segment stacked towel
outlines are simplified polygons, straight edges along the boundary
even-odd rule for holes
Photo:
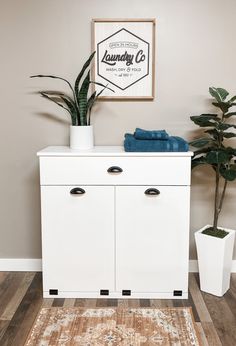
[[[149,131],[138,129],[136,129],[134,135],[126,133],[125,136],[124,147],[126,152],[184,152],[188,151],[188,144],[183,138],[175,136],[169,136],[165,130],[155,131]],[[138,138],[143,137],[148,139],[136,139],[138,134]],[[156,138],[154,137],[163,139],[149,139],[152,138]]]
[[[152,131],[140,129],[141,128],[136,128],[134,135],[135,139],[146,140],[164,140],[169,139],[169,136],[165,130],[152,130]]]

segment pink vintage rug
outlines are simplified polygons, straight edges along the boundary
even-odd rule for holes
[[[28,346],[75,346],[79,345],[84,346],[137,346],[141,345],[150,346],[200,346],[191,312],[191,308],[165,308],[161,309],[151,308],[93,308],[82,308],[76,307],[72,308],[54,307],[41,309],[25,344]]]

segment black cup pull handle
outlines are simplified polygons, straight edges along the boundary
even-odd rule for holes
[[[152,196],[156,196],[160,194],[160,191],[158,189],[154,188],[149,188],[143,192],[147,195]]]
[[[75,188],[74,188],[70,190],[70,194],[75,195],[80,195],[85,194],[85,190],[82,188],[77,187]]]
[[[117,166],[112,166],[108,168],[107,171],[109,173],[119,173],[123,172],[122,168],[121,168]]]

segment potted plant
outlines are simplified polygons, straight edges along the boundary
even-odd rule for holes
[[[225,143],[228,139],[236,137],[235,129],[236,125],[231,122],[232,117],[236,115],[236,111],[230,111],[231,108],[235,106],[236,96],[229,98],[229,94],[225,89],[221,88],[210,87],[209,91],[214,100],[212,103],[216,108],[216,113],[212,114],[203,114],[189,117],[194,123],[204,130],[204,134],[189,143],[196,148],[197,148],[192,159],[192,168],[201,165],[210,165],[215,178],[214,211],[213,226],[207,225],[195,233],[195,237],[197,249],[200,279],[200,286],[203,291],[221,296],[228,290],[230,283],[230,277],[235,231],[218,226],[218,220],[222,209],[228,183],[236,179],[236,162],[235,164],[236,149],[229,146]]]
[[[107,88],[112,91],[113,90],[102,84],[90,80],[90,69],[88,69],[95,54],[95,52],[93,52],[83,66],[75,81],[74,86],[67,80],[58,76],[48,75],[34,75],[29,78],[50,78],[62,80],[70,87],[71,95],[55,91],[43,91],[39,92],[41,96],[55,103],[64,109],[69,113],[71,118],[70,135],[70,147],[73,149],[89,149],[93,147],[93,127],[91,124],[91,111],[96,101],[103,91]],[[91,83],[98,85],[102,88],[100,92],[95,91],[88,97],[89,88]]]

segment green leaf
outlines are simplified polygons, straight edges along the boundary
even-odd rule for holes
[[[70,113],[68,109],[61,104],[62,103],[49,96],[44,92],[40,92],[40,95],[45,98],[55,103],[62,108],[66,110]]]
[[[205,164],[207,163],[205,157],[201,156],[203,157],[196,158],[191,160],[191,169],[193,169],[198,166],[201,165]]]
[[[203,132],[210,134],[214,139],[218,140],[220,135],[220,133],[216,130],[218,129],[210,129]]]
[[[236,115],[236,112],[230,112],[226,114],[223,116],[226,118],[228,118],[232,116]]]
[[[80,123],[83,127],[83,125],[87,125],[87,121],[86,120],[88,108],[87,102],[88,92],[90,81],[90,70],[89,70],[82,84],[78,94],[78,101],[80,116]]]
[[[199,117],[209,120],[212,119],[216,119],[218,115],[219,114],[206,113],[204,113],[198,116]]]
[[[213,98],[214,97],[219,103],[220,101],[221,103],[222,99],[217,90],[218,89],[214,87],[210,87],[209,90],[209,92]]]
[[[210,87],[209,90],[209,91],[211,95],[212,96],[219,102],[224,101],[229,94],[225,89],[221,88]]]
[[[87,105],[88,109],[91,109],[94,102],[95,102],[96,98],[97,91],[94,91],[93,93],[88,100]]]
[[[79,74],[76,79],[75,84],[75,94],[76,96],[78,104],[79,102],[79,85],[83,75],[84,74],[86,70],[89,66],[96,52],[94,51],[90,56],[83,66]]]
[[[223,137],[227,138],[231,138],[236,137],[236,133],[228,132],[223,132],[222,135],[223,133]]]
[[[203,137],[198,139],[197,139],[190,142],[189,144],[195,147],[200,148],[205,146],[211,142],[212,142],[212,138]]]
[[[36,75],[30,76],[30,78],[34,78],[36,77],[43,78],[47,77],[46,78],[58,79],[63,81],[67,83],[72,91],[73,92],[74,92],[71,84],[70,83],[70,82],[63,78],[57,76],[51,75],[43,75],[39,74],[41,75]]]
[[[223,102],[215,103],[217,102],[212,102],[213,105],[221,109],[223,113],[227,113],[229,109],[232,105],[231,105],[227,102]]]
[[[44,92],[40,92],[41,96],[55,103],[59,106],[66,110],[70,113],[72,125],[76,125],[77,111],[76,107],[72,99],[68,96],[63,93],[52,91],[46,91]],[[66,107],[62,104],[64,103],[67,107]],[[60,101],[57,100],[59,99]]]
[[[236,95],[234,96],[231,98],[230,98],[229,102],[231,103],[235,101],[236,99]]]
[[[192,159],[196,159],[195,158],[200,156],[198,155],[205,154],[210,151],[211,151],[211,148],[207,147],[205,147],[194,151],[194,155]],[[201,156],[204,157],[205,157],[205,155]]]
[[[212,114],[204,114],[206,115],[194,116],[190,116],[190,118],[195,124],[200,126],[201,127],[209,127],[214,126],[214,127],[222,120],[216,116],[218,115]]]
[[[228,129],[234,127],[232,128],[236,128],[236,125],[232,124],[222,123],[218,125],[218,129],[222,131],[224,131]]]
[[[235,180],[236,178],[236,169],[235,165],[231,165],[230,168],[227,168],[223,166],[220,167],[220,173],[226,180],[231,181]]]
[[[226,151],[230,156],[231,154],[231,158],[234,156],[236,156],[236,149],[235,149],[231,147],[227,147],[223,149]]]
[[[67,106],[70,112],[71,116],[72,125],[74,125],[72,126],[78,125],[80,124],[77,124],[78,120],[78,111],[76,107],[76,106],[73,101],[69,99],[69,101],[66,97],[62,96],[61,97],[61,98]]]
[[[110,90],[110,91],[114,92],[114,90],[108,87],[108,86],[98,82],[90,81],[91,84],[95,84],[100,86],[104,88],[102,91],[102,92],[106,89]]]
[[[216,89],[222,100],[225,100],[226,98],[229,94],[229,92],[223,88],[216,88]]]
[[[222,150],[221,151],[213,150],[206,154],[206,162],[209,164],[216,164],[227,163],[230,159],[230,155],[226,152]]]
[[[88,114],[87,124],[90,125],[91,114],[91,110],[97,98],[96,96],[97,92],[95,90],[88,100],[87,104]]]

